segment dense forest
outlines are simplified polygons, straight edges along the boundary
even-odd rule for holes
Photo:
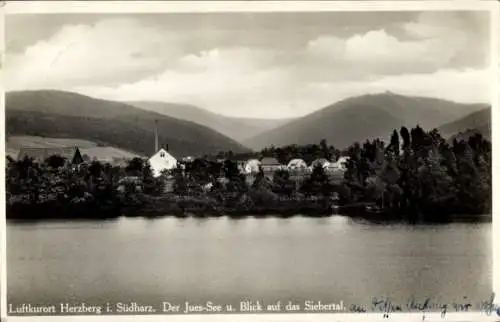
[[[492,202],[492,181],[491,142],[483,138],[479,132],[465,140],[448,142],[442,138],[437,129],[427,132],[418,126],[409,130],[404,127],[399,131],[394,131],[387,146],[379,140],[367,141],[362,146],[357,143],[348,148],[349,161],[341,195],[344,202],[370,201],[377,202],[381,207],[407,215],[444,216],[453,213],[480,214],[491,212]]]
[[[314,169],[313,174],[301,191],[307,191],[314,186],[322,186],[313,190],[330,196],[333,192],[338,193],[341,205],[360,203],[374,203],[379,207],[397,217],[431,217],[444,220],[451,214],[486,214],[491,212],[492,202],[491,197],[492,185],[491,142],[485,138],[477,131],[470,131],[468,135],[455,135],[449,142],[441,136],[438,130],[425,131],[419,126],[410,129],[403,127],[399,130],[394,130],[387,143],[379,139],[368,140],[363,143],[355,143],[347,149],[341,151],[329,145],[323,140],[318,144],[300,146],[270,147],[256,153],[253,157],[274,156],[284,165],[293,158],[301,158],[309,164],[317,158],[325,158],[333,161],[341,155],[350,156],[343,182],[331,183],[321,169]],[[281,185],[288,180],[289,175],[285,174],[278,181],[274,180],[274,185]]]
[[[352,205],[369,205],[378,209],[377,218],[419,221],[448,221],[453,214],[479,215],[491,213],[491,143],[478,133],[463,140],[447,142],[436,130],[426,132],[418,126],[409,130],[404,127],[393,132],[387,144],[379,139],[354,144],[344,151],[337,150],[325,141],[305,146],[270,147],[252,155],[227,153],[218,155],[227,159],[223,161],[216,161],[209,158],[199,158],[157,178],[153,177],[149,165],[139,158],[130,160],[128,166],[122,168],[96,162],[74,168],[60,167],[65,161],[55,155],[40,164],[28,159],[7,161],[7,182],[8,218],[44,217],[49,215],[69,217],[104,217],[124,215],[184,215],[191,213],[203,216],[228,214],[232,216],[259,215],[331,215],[333,208],[340,207],[340,212],[363,216],[367,208]],[[319,165],[306,175],[286,170],[278,170],[270,177],[261,172],[251,175],[241,173],[235,160],[244,157],[274,156],[284,164],[293,158],[302,158],[308,163],[317,158],[335,159],[341,154],[349,156],[344,178],[332,180],[331,175]]]

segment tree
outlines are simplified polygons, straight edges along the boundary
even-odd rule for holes
[[[58,155],[50,155],[46,160],[47,165],[52,168],[55,169],[59,168],[64,166],[66,160],[65,158]]]
[[[90,188],[90,192],[94,195],[95,199],[100,203],[104,202],[108,202],[111,198],[111,196],[113,189],[111,182],[103,171],[104,169],[103,165],[98,161],[93,161],[88,169],[88,184]]]
[[[396,210],[400,208],[400,203],[399,201],[403,192],[401,188],[398,183],[400,176],[400,172],[398,166],[398,159],[395,157],[389,154],[384,167],[380,174],[382,181],[385,185],[385,189],[383,193],[382,207],[388,207]]]
[[[236,163],[230,160],[226,160],[222,166],[222,170],[226,179],[229,181],[226,187],[228,191],[233,192],[242,192],[246,191],[247,185],[246,187],[245,179],[244,175],[240,173],[239,169]]]
[[[272,182],[265,175],[261,166],[259,166],[259,170],[256,175],[255,179],[252,185],[252,189],[259,190],[271,190],[272,188]]]
[[[283,169],[279,169],[281,170],[276,171],[273,176],[273,192],[284,195],[289,196],[292,194],[295,189],[295,187],[294,182],[290,179],[290,175],[289,171]]]
[[[178,194],[179,195],[185,195],[187,192],[187,187],[188,183],[182,169],[181,168],[177,168],[173,170],[173,175],[174,179],[173,188],[174,193]]]
[[[136,157],[128,161],[128,163],[125,169],[127,174],[133,176],[140,176],[141,173],[144,165],[144,161],[140,158]]]
[[[89,167],[88,170],[90,175],[96,178],[100,176],[103,169],[103,168],[102,164],[98,161],[93,161]]]
[[[143,189],[144,193],[152,195],[160,195],[164,190],[165,184],[162,178],[154,178],[153,173],[150,165],[149,162],[145,162],[147,163],[143,166],[142,173],[142,179]]]
[[[326,139],[322,139],[320,142],[320,148],[324,158],[328,159],[326,160],[331,160],[331,156],[332,157],[330,153],[329,147],[328,147]]]
[[[417,169],[417,173],[420,189],[417,201],[423,213],[428,214],[434,213],[434,220],[439,218],[435,216],[445,217],[447,209],[453,206],[455,195],[455,191],[452,178],[448,173],[443,161],[443,156],[438,153],[431,152],[427,158],[425,158],[424,164]]]
[[[410,131],[411,141],[411,148],[414,153],[418,156],[420,157],[424,157],[425,156],[426,148],[431,143],[427,140],[428,136],[421,127],[417,125],[417,126]]]
[[[390,144],[388,148],[394,155],[399,156],[400,152],[400,144],[398,132],[395,130],[394,130],[391,137]]]
[[[459,142],[455,142],[453,148],[456,158],[458,174],[454,181],[457,191],[458,189],[457,198],[460,202],[460,208],[464,211],[470,213],[483,213],[491,210],[491,155],[487,147],[488,144],[485,144],[485,150],[480,149],[474,150],[467,141],[462,140]],[[473,138],[472,143],[477,148]]]
[[[329,196],[332,191],[332,187],[329,181],[328,175],[326,174],[322,165],[318,164],[314,167],[309,179],[305,181],[303,185],[301,190],[305,193],[309,195],[316,195]]]
[[[410,134],[407,128],[403,126],[400,131],[401,137],[403,140],[403,150],[405,150],[410,146],[411,142],[410,138]]]

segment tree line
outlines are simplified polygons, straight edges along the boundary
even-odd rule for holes
[[[430,219],[445,220],[452,214],[490,214],[492,207],[492,165],[491,161],[492,145],[480,132],[473,132],[467,136],[454,136],[450,141],[443,138],[437,129],[426,131],[417,125],[413,128],[402,127],[398,130],[394,129],[388,142],[378,139],[367,140],[363,143],[356,142],[342,151],[330,146],[323,140],[317,145],[298,146],[294,145],[277,148],[272,146],[262,150],[256,156],[274,156],[283,164],[294,158],[304,159],[308,164],[317,158],[335,159],[342,155],[348,156],[347,169],[342,180],[331,180],[322,167],[315,167],[310,177],[297,189],[297,182],[291,179],[292,175],[287,171],[280,170],[275,173],[273,183],[268,185],[275,192],[288,195],[295,190],[308,194],[330,196],[334,193],[339,194],[339,205],[362,204],[374,204],[392,216],[416,219],[423,217]]]
[[[385,208],[410,216],[422,215],[427,216],[445,216],[451,213],[482,214],[491,212],[492,202],[491,196],[492,186],[491,142],[478,133],[459,141],[455,139],[448,143],[436,129],[426,132],[419,125],[409,130],[403,126],[398,133],[395,129],[387,146],[379,139],[367,141],[362,145],[357,142],[348,149],[349,159],[341,196],[344,202],[372,201]]]
[[[18,160],[8,159],[6,183],[9,205],[24,204],[36,205],[50,203],[70,206],[77,204],[91,205],[96,212],[100,209],[118,209],[124,205],[134,204],[140,213],[140,205],[149,203],[147,197],[164,197],[172,203],[179,203],[179,197],[193,197],[192,201],[209,203],[216,207],[237,211],[301,211],[301,207],[329,212],[332,204],[343,206],[366,203],[373,204],[393,217],[412,219],[423,217],[427,219],[446,219],[449,214],[482,214],[491,212],[491,143],[478,133],[462,140],[446,141],[437,130],[424,131],[420,126],[411,129],[403,128],[393,131],[388,143],[379,139],[367,140],[362,144],[357,142],[341,152],[322,140],[319,145],[272,147],[261,150],[257,155],[277,157],[283,164],[293,158],[301,158],[309,163],[318,158],[336,159],[341,154],[348,156],[347,169],[342,177],[334,177],[318,164],[308,175],[282,169],[274,172],[271,177],[261,170],[253,176],[243,175],[234,159],[228,158],[221,162],[206,158],[195,159],[157,178],[153,176],[150,165],[140,158],[134,158],[123,168],[95,162],[73,168],[63,167],[65,160],[57,156],[52,156],[40,164],[30,159]],[[167,198],[165,188],[170,182],[171,192]]]

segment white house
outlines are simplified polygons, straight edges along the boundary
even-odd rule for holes
[[[171,170],[177,167],[177,160],[163,148],[161,148],[148,160],[154,175],[156,177],[160,176],[162,171],[167,170]]]
[[[341,156],[336,162],[332,162],[328,164],[325,168],[325,169],[329,175],[329,176],[337,178],[343,178],[344,174],[347,170],[347,163],[349,159],[349,157],[345,157]]]
[[[247,161],[244,166],[244,172],[247,173],[255,173],[259,172],[259,168],[261,164],[261,162],[257,159],[251,159]]]
[[[292,159],[288,164],[287,168],[290,170],[305,170],[307,169],[307,165],[305,161],[301,159],[299,159],[295,158],[297,159]]]
[[[348,156],[340,156],[336,162],[338,168],[340,168],[344,170],[347,170],[347,164],[350,159]]]

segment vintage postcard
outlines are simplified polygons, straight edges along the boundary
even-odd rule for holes
[[[495,278],[494,213],[496,142],[498,138],[498,3],[494,2],[357,2],[75,2],[9,2],[2,8],[5,27],[2,84],[4,91],[4,155],[5,244],[2,315],[17,320],[126,320],[176,319],[214,321],[243,319],[274,321],[396,319],[421,321],[494,320],[499,318],[498,282]]]

